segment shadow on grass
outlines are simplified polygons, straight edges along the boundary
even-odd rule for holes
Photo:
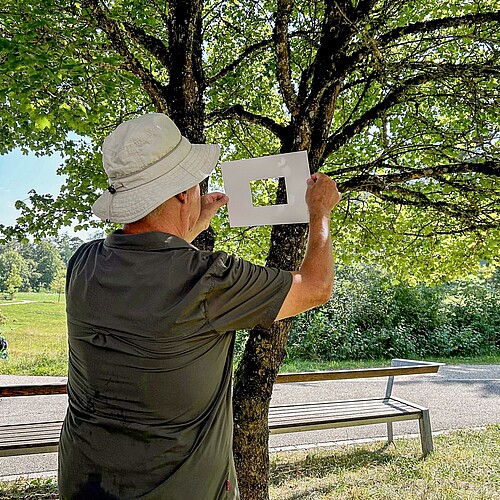
[[[290,460],[281,464],[278,457],[271,461],[270,468],[270,484],[273,486],[280,486],[293,479],[302,478],[322,478],[332,474],[348,471],[356,472],[356,471],[370,467],[387,464],[394,460],[402,459],[393,455],[387,451],[387,444],[375,450],[370,450],[359,448],[348,451],[333,450],[332,452],[327,454],[314,452],[308,453],[306,457],[296,461]]]

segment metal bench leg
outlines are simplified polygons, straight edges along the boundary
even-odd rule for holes
[[[389,444],[394,442],[393,425],[393,423],[392,422],[388,422],[387,425],[387,430],[388,442]]]
[[[423,456],[427,456],[433,449],[433,444],[431,426],[429,414],[429,410],[423,410],[421,418],[419,420],[420,434]]]

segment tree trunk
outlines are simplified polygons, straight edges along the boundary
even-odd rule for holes
[[[203,0],[193,0],[189,2],[182,0],[169,0],[169,14],[168,19],[169,39],[169,82],[166,92],[170,110],[170,116],[182,132],[192,143],[205,143],[204,125],[205,113],[205,106],[203,98],[205,87],[205,79],[202,61],[202,22]]]
[[[243,356],[235,375],[233,398],[234,424],[234,454],[241,496],[242,500],[268,500],[269,465],[268,444],[269,433],[268,424],[268,412],[274,383],[279,367],[285,356],[285,347],[292,324],[291,318],[274,324],[269,331],[255,330],[251,331]],[[298,269],[302,261],[308,225],[275,226],[272,232],[271,247],[267,265],[291,270]]]
[[[203,0],[195,0],[188,2],[181,0],[169,0],[169,14],[168,18],[169,38],[169,70],[170,80],[165,92],[170,111],[170,116],[179,128],[182,134],[188,138],[192,143],[205,143],[205,106],[203,97],[205,88],[205,78],[202,61],[202,22]],[[212,250],[215,242],[214,230],[210,227],[201,233],[192,243],[201,250]],[[201,183],[201,195],[206,194],[208,190],[208,178]]]

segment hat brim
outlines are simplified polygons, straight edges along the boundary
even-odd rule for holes
[[[220,155],[220,145],[192,144],[191,150],[187,156],[174,168],[153,180],[140,186],[122,191],[118,189],[113,195],[108,191],[104,192],[95,202],[92,207],[93,213],[102,220],[123,224],[135,222],[141,219],[168,199],[200,183],[214,170]]]

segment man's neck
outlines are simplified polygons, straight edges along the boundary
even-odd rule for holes
[[[123,232],[126,234],[136,234],[152,232],[161,232],[171,234],[186,240],[187,235],[187,231],[183,226],[182,221],[175,221],[160,215],[149,218],[148,217],[139,221],[123,225]]]

